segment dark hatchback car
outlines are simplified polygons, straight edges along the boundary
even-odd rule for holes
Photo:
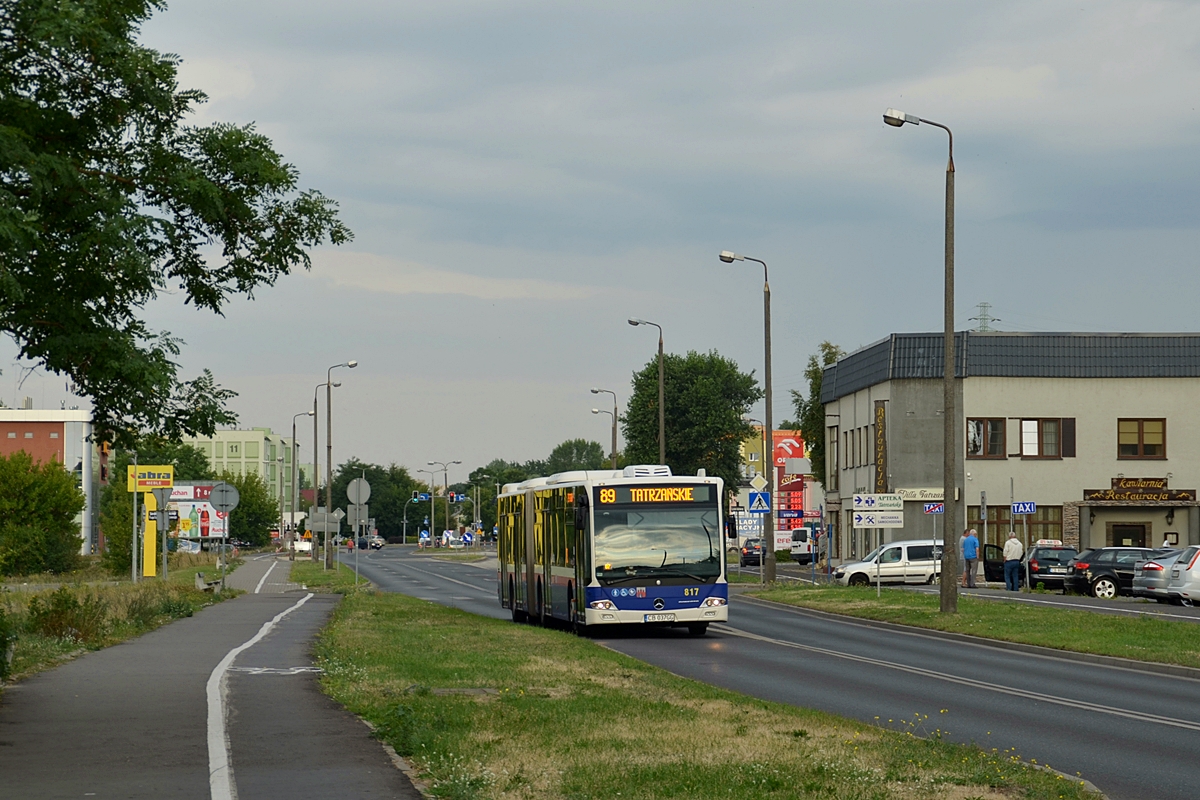
[[[1112,598],[1120,594],[1128,595],[1132,593],[1132,585],[1136,563],[1152,559],[1156,555],[1166,551],[1159,549],[1127,547],[1104,547],[1083,552],[1077,556],[1072,564],[1067,585],[1071,590],[1101,598]]]
[[[1061,589],[1065,591],[1070,571],[1070,563],[1077,555],[1076,549],[1068,546],[1043,544],[1031,547],[1027,558],[1022,558],[1019,576],[1019,585],[1024,586],[1028,574],[1030,587],[1037,588],[1041,586],[1048,589]],[[984,565],[985,579],[990,582],[1004,582],[1003,570],[1004,562],[1001,547],[988,543],[984,549]]]
[[[761,565],[762,557],[762,545],[760,539],[746,539],[740,551],[740,566],[757,565]]]

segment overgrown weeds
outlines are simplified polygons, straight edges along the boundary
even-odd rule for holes
[[[0,594],[0,679],[17,679],[51,667],[81,650],[99,649],[139,635],[176,619],[191,616],[197,610],[223,598],[197,591],[190,586],[158,581],[146,581],[141,583],[97,586],[63,586],[54,590],[35,593],[6,591]]]

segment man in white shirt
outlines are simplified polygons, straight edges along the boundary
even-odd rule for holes
[[[1021,559],[1024,553],[1024,549],[1014,530],[1010,532],[1003,550],[1004,564],[1004,573],[1006,590],[1013,591],[1018,591]]]

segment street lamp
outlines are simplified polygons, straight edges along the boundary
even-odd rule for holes
[[[444,472],[445,486],[445,490],[447,506],[446,520],[447,530],[450,526],[450,508],[448,486],[448,466],[461,464],[460,459],[447,462],[433,461],[428,461],[427,465],[432,466],[437,465],[441,467],[438,471]],[[431,516],[431,527],[435,521],[435,517]],[[431,492],[431,510],[433,507],[433,496]]]
[[[281,540],[285,540],[284,523],[284,503],[285,499],[284,484],[284,470],[285,458],[281,451],[277,458],[278,467],[277,472],[277,480],[279,488],[279,510],[280,514],[279,519],[280,523],[279,532],[279,536]]]
[[[943,486],[946,520],[944,528],[941,569],[940,610],[944,613],[955,613],[957,609],[957,583],[954,578],[958,573],[958,551],[952,539],[952,533],[965,523],[960,517],[960,503],[958,495],[959,453],[957,442],[958,429],[955,390],[954,273],[954,189],[953,134],[947,126],[888,107],[883,116],[885,123],[894,127],[901,127],[906,123],[914,125],[924,123],[946,130],[949,143],[945,195],[944,290],[943,429]]]
[[[616,445],[616,417],[615,412],[593,408],[591,410],[593,414],[606,414],[613,418],[612,427],[612,431],[613,447],[611,460],[613,469],[617,470]]]
[[[313,410],[312,414],[313,418],[314,440],[313,448],[314,456],[313,490],[312,517],[319,505],[319,461],[318,398],[319,388],[330,386],[330,381],[315,385],[314,393]],[[317,537],[310,527],[311,538],[310,557],[313,562],[317,561]],[[341,382],[332,382],[332,387],[340,387]]]
[[[613,419],[612,424],[612,437],[611,448],[612,467],[615,471],[618,467],[617,462],[617,431],[618,409],[618,400],[615,392],[607,389],[592,388],[591,393],[595,394],[604,393],[608,393],[612,395],[614,399],[614,405],[612,415]],[[595,408],[592,413],[596,413]]]
[[[664,377],[663,344],[663,335],[661,326],[655,323],[640,319],[631,318],[627,321],[631,326],[648,325],[656,327],[659,331],[658,352],[658,369],[659,373],[658,394],[659,429],[659,463],[666,465],[665,449]]]
[[[345,362],[329,367],[327,371],[327,464],[326,472],[327,476],[326,496],[327,504],[327,513],[331,513],[333,509],[332,502],[332,442],[331,438],[332,424],[332,387],[330,386],[332,369],[344,367],[354,369],[358,363],[355,359]],[[329,534],[326,526],[326,540],[325,563],[326,568],[332,568],[332,551],[329,546]]]
[[[752,261],[762,265],[764,272],[764,337],[765,353],[764,358],[765,426],[767,439],[773,442],[772,383],[771,351],[771,301],[767,264],[763,260],[738,254],[728,251],[720,251],[719,258],[723,263],[731,263],[737,261]],[[764,458],[771,495],[772,509],[767,515],[763,568],[766,582],[773,582],[776,578],[776,564],[774,552],[775,540],[775,508],[778,503],[778,494],[776,490],[776,472],[772,450],[764,451]]]
[[[298,487],[298,466],[297,461],[298,453],[296,419],[301,416],[315,416],[315,410],[302,412],[293,416],[292,433],[292,468],[291,475],[292,491],[291,514],[291,528],[289,532],[287,542],[289,550],[289,560],[294,561],[295,557],[294,539],[295,535]]]

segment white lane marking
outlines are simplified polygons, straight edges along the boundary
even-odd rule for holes
[[[278,563],[278,561],[271,564],[258,583],[254,591],[254,594],[259,594],[268,576]]]
[[[464,586],[473,590],[486,593],[490,595],[494,589],[486,589],[461,581],[441,575],[437,573],[424,570],[414,567],[408,566],[409,569],[426,574]]]
[[[722,633],[758,641],[886,668],[956,684],[1036,701],[1054,704],[1156,724],[1200,731],[1200,723],[1125,709],[1063,698],[1054,697],[1044,693],[1009,687],[898,663],[762,636],[716,623],[714,628]]]
[[[303,598],[262,625],[254,637],[228,652],[211,673],[206,685],[207,707],[207,738],[210,774],[210,793],[212,800],[236,800],[237,794],[232,770],[230,747],[226,726],[224,701],[226,676],[235,658],[242,652],[260,641],[280,620],[306,603],[314,594],[310,593]]]
[[[254,675],[284,675],[291,676],[299,674],[312,673],[322,673],[323,669],[318,667],[309,666],[305,667],[270,668],[271,667],[229,667],[228,672],[244,673]]]

